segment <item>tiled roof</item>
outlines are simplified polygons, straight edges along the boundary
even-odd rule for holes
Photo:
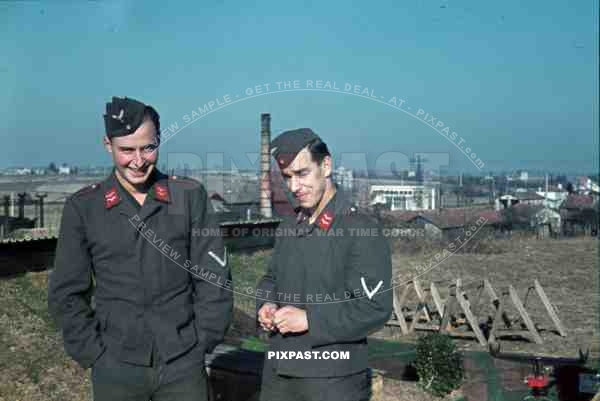
[[[571,209],[585,208],[592,207],[594,202],[593,196],[588,195],[584,195],[572,194],[568,196],[563,205],[564,208]]]
[[[521,200],[543,200],[544,198],[545,197],[541,196],[534,192],[518,192],[513,195],[518,199]]]
[[[442,209],[434,211],[425,211],[420,213],[420,217],[441,229],[455,228],[464,226],[466,224],[464,223],[471,224],[482,218],[486,220],[486,224],[497,224],[501,222],[502,218],[500,214],[494,210],[488,209],[452,208],[448,209]]]
[[[419,215],[417,212],[413,211],[407,211],[404,210],[400,211],[386,211],[382,212],[382,217],[387,218],[391,220],[398,220],[404,222],[408,222],[413,220]]]

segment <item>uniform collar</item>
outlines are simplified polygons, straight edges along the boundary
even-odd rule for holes
[[[164,203],[171,203],[171,198],[169,190],[168,181],[165,175],[164,177],[160,177],[160,179],[156,181],[150,189],[148,193],[149,196],[158,201]]]
[[[105,182],[104,189],[104,206],[107,210],[123,204],[128,204],[124,200],[128,197],[132,197],[121,184],[117,178],[115,168],[112,173]],[[171,196],[169,188],[167,176],[156,170],[150,179],[153,181],[151,186],[147,193],[147,196],[144,204],[157,202],[166,204],[171,203]]]
[[[332,226],[337,216],[341,214],[344,209],[350,205],[346,195],[340,192],[339,188],[336,187],[336,191],[332,198],[328,202],[319,215],[312,224],[309,223],[309,219],[311,212],[310,210],[300,209],[297,214],[297,223],[300,224],[305,225],[307,233],[312,232],[316,227],[324,231],[328,231]],[[303,230],[300,231],[302,234]]]
[[[108,210],[112,209],[124,203],[124,201],[126,194],[125,190],[120,184],[115,174],[116,174],[114,167],[113,170],[109,177],[105,180],[103,184],[104,198],[104,208]]]

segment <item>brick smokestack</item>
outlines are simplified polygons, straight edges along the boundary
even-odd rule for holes
[[[260,192],[260,213],[265,218],[272,218],[271,192],[270,177],[269,173],[270,169],[270,146],[271,136],[270,123],[271,119],[270,114],[264,112],[261,116],[261,135],[260,158],[260,178],[262,189]]]

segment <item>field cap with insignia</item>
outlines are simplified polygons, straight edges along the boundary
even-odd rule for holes
[[[280,169],[286,169],[300,151],[312,142],[316,140],[321,140],[321,138],[309,128],[300,128],[283,132],[271,142],[271,155],[274,157],[278,164]]]
[[[136,131],[143,121],[145,113],[149,113],[153,121],[158,122],[160,117],[154,108],[134,99],[125,97],[123,98],[113,97],[111,102],[106,104],[106,114],[104,114],[104,119],[107,138],[111,138],[129,135]]]

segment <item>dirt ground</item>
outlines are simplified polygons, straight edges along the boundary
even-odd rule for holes
[[[442,263],[434,270],[420,278],[426,287],[432,279],[441,290],[459,277],[465,283],[487,277],[495,289],[512,283],[523,300],[526,289],[536,278],[540,281],[567,330],[567,337],[563,338],[550,331],[552,323],[535,294],[530,295],[526,308],[531,313],[533,320],[546,330],[541,332],[545,344],[538,345],[525,341],[500,341],[504,350],[517,350],[522,352],[554,355],[575,356],[577,348],[590,349],[597,355],[598,333],[598,241],[591,239],[564,240],[511,240],[500,254],[457,254]],[[61,336],[49,319],[46,306],[47,273],[31,273],[14,279],[0,281],[0,401],[86,401],[90,400],[89,372],[80,368],[64,354]],[[385,378],[381,401],[447,401],[455,399],[464,391],[468,400],[483,401],[476,393],[486,386],[470,387],[469,379],[460,391],[443,399],[433,397],[420,390],[414,381]],[[256,335],[255,323],[251,314],[253,302],[236,301],[235,321],[229,333],[229,340],[233,342],[241,337]],[[407,256],[395,254],[393,261],[396,273],[408,277],[414,267],[427,262],[427,256]],[[419,333],[408,336],[397,336],[398,330],[386,327],[375,336],[406,342],[413,342]],[[461,349],[473,350],[485,350],[474,341],[456,340]],[[263,265],[268,254],[258,255]],[[242,261],[250,266],[255,262],[250,258]],[[522,377],[519,371],[514,380],[519,381]],[[259,272],[253,270],[251,282]]]
[[[551,240],[522,239],[506,241],[499,248],[503,253],[491,254],[455,254],[442,262],[436,267],[418,278],[426,289],[433,280],[444,300],[448,295],[448,286],[460,278],[463,284],[487,278],[498,294],[500,288],[512,285],[525,305],[526,310],[539,330],[544,344],[537,344],[524,340],[500,339],[502,350],[558,356],[577,356],[578,349],[591,350],[596,356],[600,350],[598,333],[600,296],[598,283],[599,273],[599,240],[590,238]],[[436,254],[407,257],[395,254],[393,259],[394,275],[409,278],[414,277],[418,265],[428,265],[428,261]],[[567,331],[567,337],[562,337],[557,334],[553,323],[534,289],[525,299],[528,287],[533,286],[535,278],[539,281]],[[473,350],[486,350],[474,340],[458,340],[461,347]],[[481,323],[494,314],[492,306],[488,305],[478,316]],[[511,306],[507,311],[510,319],[518,318],[518,311]],[[415,335],[396,337],[402,340],[413,341]]]

